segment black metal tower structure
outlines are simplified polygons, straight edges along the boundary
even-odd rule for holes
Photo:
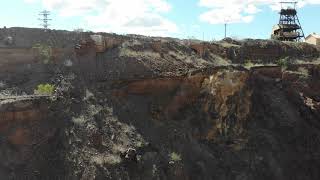
[[[272,37],[270,38],[282,41],[300,41],[305,38],[299,19],[297,15],[297,11],[296,8],[297,2],[279,2],[281,3],[281,7],[279,24],[278,24],[273,27]]]
[[[49,25],[48,22],[53,19],[49,19],[48,16],[50,15],[50,11],[45,10],[43,11],[42,11],[38,14],[43,17],[38,19],[43,22],[42,23],[41,25],[43,26],[43,27],[45,31],[47,30]]]

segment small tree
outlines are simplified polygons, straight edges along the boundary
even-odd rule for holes
[[[284,70],[288,68],[289,62],[289,58],[287,57],[282,59],[281,59],[277,61],[277,65],[278,65]]]
[[[53,95],[55,88],[55,86],[50,84],[39,84],[35,90],[34,91],[35,94],[42,95]]]
[[[248,69],[249,69],[253,67],[254,67],[254,65],[250,60],[246,60],[244,63],[244,67]]]
[[[175,152],[172,152],[170,155],[170,160],[174,162],[177,162],[182,160],[181,155]]]

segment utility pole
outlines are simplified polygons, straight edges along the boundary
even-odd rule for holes
[[[225,34],[224,36],[226,39],[227,35],[227,23],[225,22],[224,26],[225,30]]]
[[[203,33],[202,36],[203,34],[202,41],[203,39],[202,44],[202,50],[204,53],[205,48],[204,35],[204,31]],[[202,56],[203,58],[203,53]]]
[[[230,20],[230,16],[226,17],[224,19],[224,36],[226,39],[227,35],[227,27],[228,23]]]
[[[53,19],[49,19],[48,16],[50,15],[50,11],[45,10],[43,11],[42,11],[38,14],[43,17],[38,19],[38,20],[42,21],[42,24],[39,25],[43,26],[44,30],[47,31],[49,25],[48,22]]]

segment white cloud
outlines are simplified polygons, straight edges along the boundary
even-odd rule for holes
[[[202,13],[199,17],[201,21],[206,22],[212,24],[221,24],[226,22],[229,23],[250,23],[254,19],[254,15],[261,11],[259,7],[268,5],[272,10],[279,10],[281,6],[279,2],[282,2],[286,0],[199,0],[199,6],[208,8],[209,10],[206,12]],[[300,8],[308,4],[313,5],[320,4],[320,0],[298,0],[297,8]]]
[[[200,19],[205,22],[207,22],[211,24],[221,24],[226,22],[229,23],[233,23],[244,22],[248,23],[252,21],[253,20],[253,16],[251,15],[243,15],[242,12],[244,10],[239,7],[230,5],[229,7],[224,7],[213,9],[210,10],[200,15]],[[231,11],[232,13],[229,12]]]
[[[245,13],[251,14],[255,14],[261,11],[261,10],[256,7],[256,5],[252,4],[248,4],[246,8],[244,10]]]
[[[165,0],[39,0],[46,9],[53,11],[57,11],[59,15],[68,17],[77,16],[82,17],[84,22],[88,27],[83,27],[83,28],[95,31],[101,31],[121,33],[163,36],[169,35],[171,33],[176,33],[178,29],[176,24],[163,16],[163,15],[171,10],[170,4]],[[27,1],[37,1],[35,0],[24,0]]]

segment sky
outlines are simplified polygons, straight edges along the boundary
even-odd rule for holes
[[[51,11],[50,29],[60,29],[69,30],[82,29],[97,32],[110,32],[120,34],[138,34],[150,36],[164,36],[181,38],[183,39],[194,38],[202,40],[218,40],[224,38],[224,24],[227,23],[227,36],[239,39],[248,38],[269,39],[272,27],[279,22],[279,11],[280,7],[279,0],[2,0],[0,22],[0,26],[13,27],[40,27],[39,12],[45,9]],[[320,0],[298,0],[297,8],[300,22],[306,35],[315,32],[320,34],[320,24],[318,19],[320,16]]]

